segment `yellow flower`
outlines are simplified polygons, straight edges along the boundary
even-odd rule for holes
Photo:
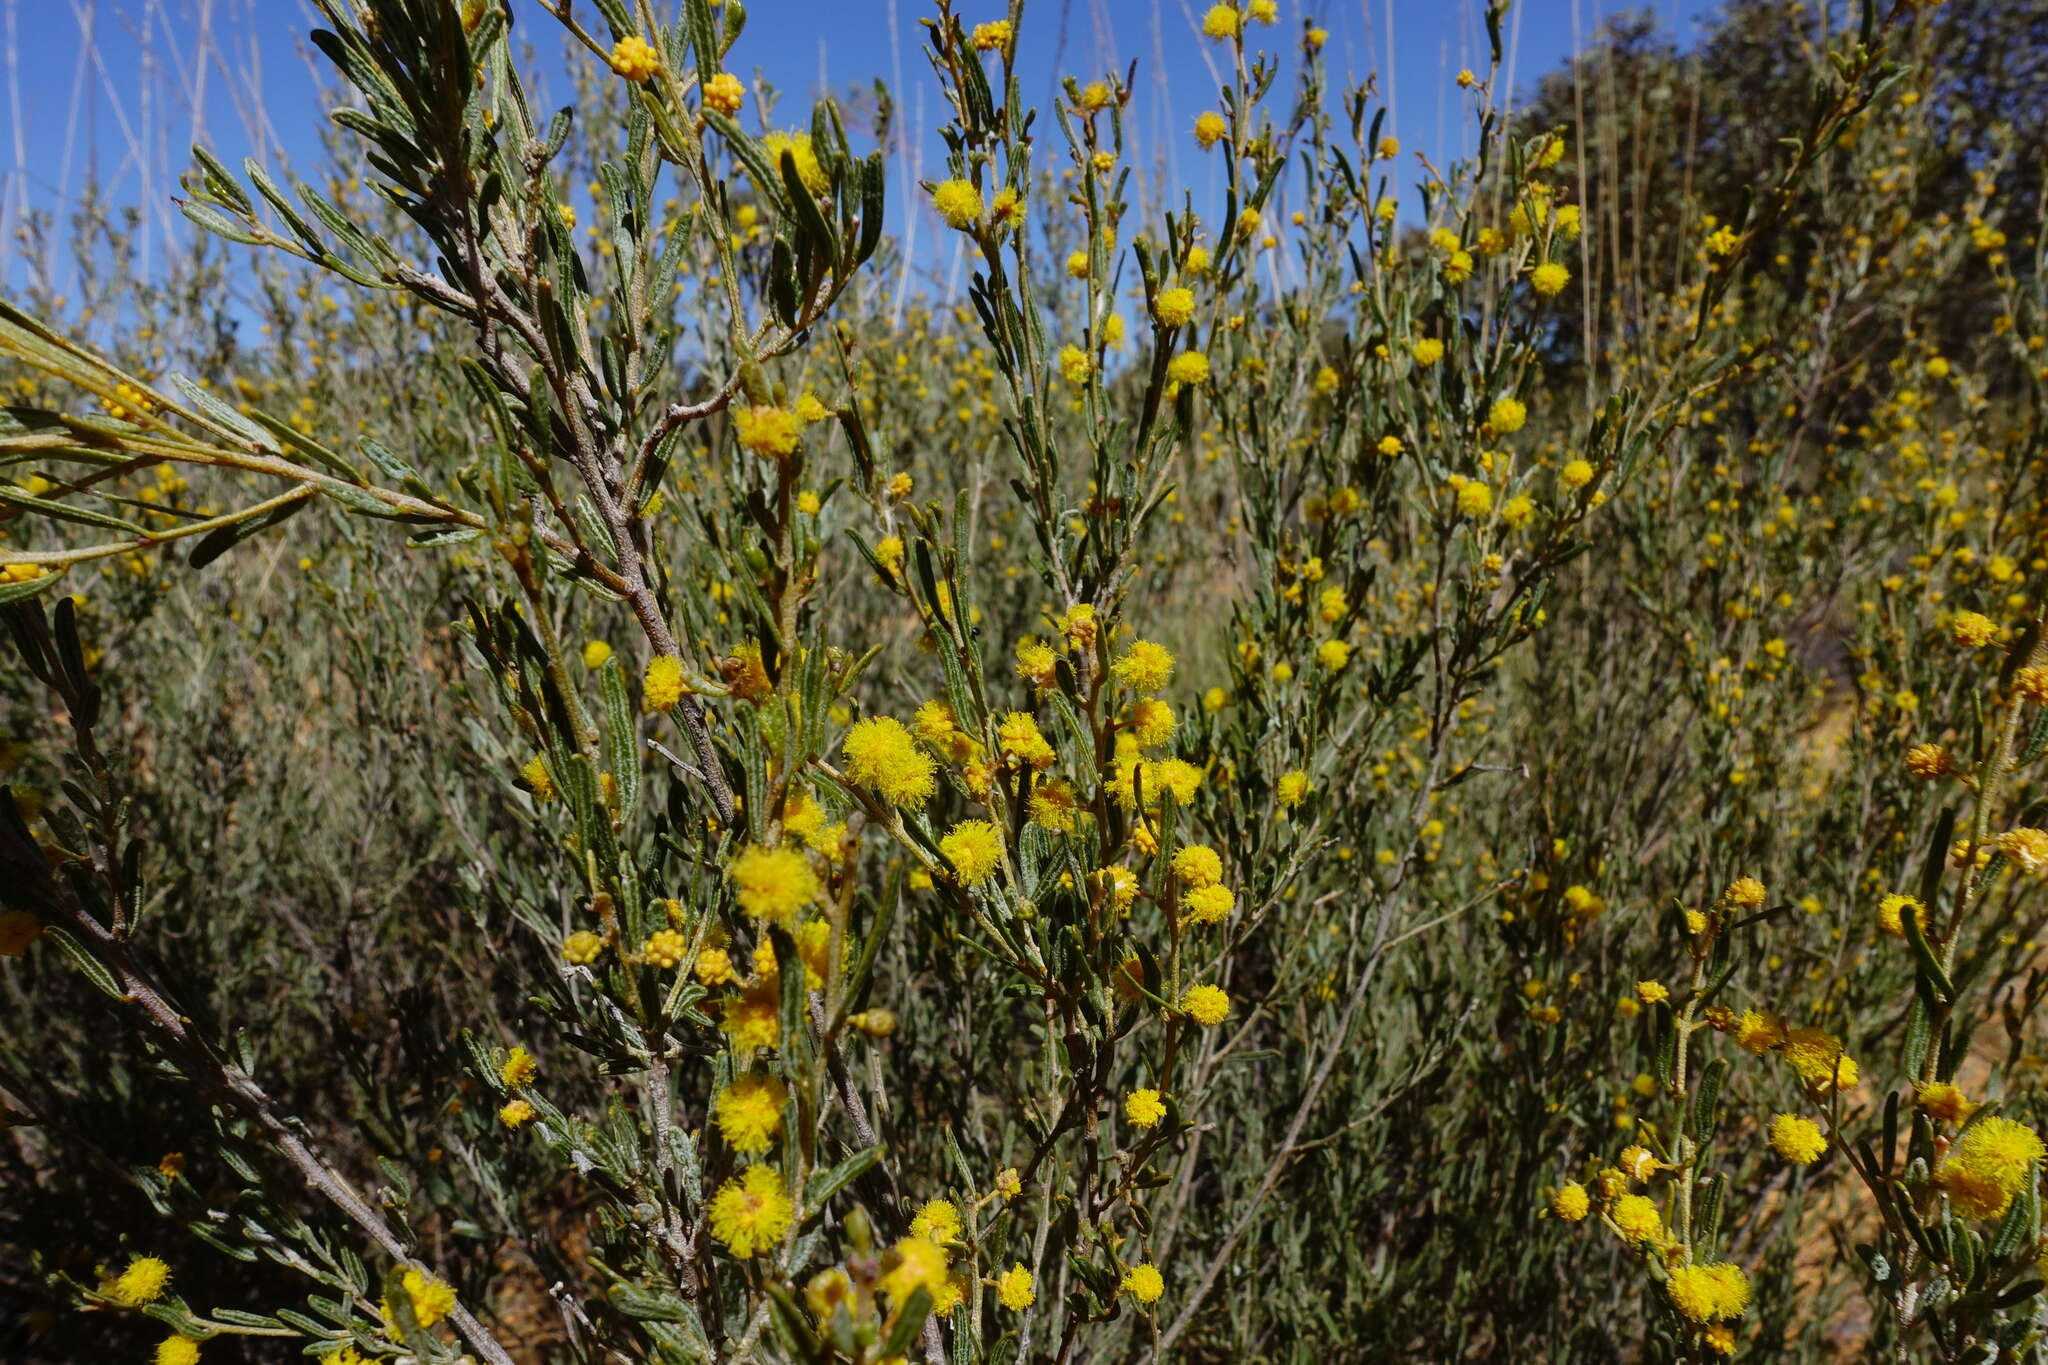
[[[537,1117],[537,1112],[532,1104],[521,1097],[510,1101],[498,1110],[498,1118],[505,1127],[515,1129]]]
[[[1036,1300],[1032,1273],[1020,1263],[1016,1263],[996,1279],[997,1298],[1006,1309],[1019,1312],[1028,1307]]]
[[[1445,352],[1444,342],[1434,338],[1422,338],[1414,343],[1411,354],[1418,364],[1424,366],[1432,366],[1442,359]]]
[[[679,965],[688,951],[687,940],[674,929],[660,929],[650,935],[642,948],[642,956],[652,965],[661,970],[671,970]]]
[[[1154,316],[1162,326],[1173,328],[1184,325],[1191,320],[1194,310],[1194,297],[1192,291],[1186,288],[1175,287],[1159,291],[1154,297],[1152,306]]]
[[[1172,383],[1188,386],[1198,386],[1207,382],[1211,374],[1210,362],[1204,353],[1189,350],[1176,356],[1168,363],[1167,376]]]
[[[672,655],[659,655],[652,659],[646,667],[643,679],[643,704],[648,711],[666,712],[674,709],[679,703],[686,690],[680,657]]]
[[[703,104],[707,108],[729,116],[736,114],[742,106],[746,92],[744,84],[730,72],[720,72],[713,76],[703,91]]]
[[[409,1301],[415,1321],[422,1328],[431,1327],[446,1317],[456,1304],[456,1296],[452,1287],[427,1275],[416,1268],[409,1268],[401,1276],[401,1285]],[[397,1322],[387,1297],[380,1305],[386,1327],[396,1330]]]
[[[1127,686],[1138,693],[1154,693],[1164,688],[1171,679],[1174,667],[1174,658],[1166,648],[1152,641],[1136,640],[1112,666],[1113,674]]]
[[[795,412],[767,404],[736,408],[732,415],[738,440],[743,447],[761,456],[777,459],[785,458],[795,451],[801,432],[801,425]]]
[[[1001,863],[1004,845],[1001,830],[990,821],[977,819],[957,823],[939,842],[940,852],[953,867],[962,885],[974,885],[987,880]]]
[[[871,789],[891,804],[903,808],[922,807],[936,791],[935,762],[916,743],[901,723],[890,717],[872,717],[856,723],[841,741],[847,778]]]
[[[994,51],[1005,53],[1009,52],[1014,36],[1014,31],[1011,23],[1007,19],[978,23],[972,31],[971,40],[976,51]]]
[[[1196,117],[1194,132],[1198,144],[1204,148],[1211,147],[1228,133],[1228,124],[1221,114],[1214,111],[1205,111]]]
[[[1778,1154],[1794,1164],[1807,1165],[1817,1160],[1827,1149],[1827,1139],[1817,1124],[1808,1119],[1788,1113],[1781,1113],[1774,1118],[1769,1126],[1768,1135],[1770,1144]]]
[[[1549,1204],[1550,1212],[1562,1221],[1578,1222],[1587,1217],[1590,1210],[1590,1201],[1587,1191],[1578,1182],[1568,1181],[1552,1194]]]
[[[1309,793],[1310,787],[1307,774],[1298,769],[1282,774],[1276,785],[1276,801],[1284,810],[1300,806]]]
[[[1213,39],[1231,38],[1239,34],[1242,26],[1242,16],[1232,4],[1219,3],[1211,6],[1203,16],[1202,29],[1203,35]]]
[[[1819,1028],[1803,1027],[1790,1030],[1782,1046],[1784,1056],[1809,1090],[1816,1094],[1855,1088],[1860,1079],[1857,1064],[1843,1053],[1841,1041]]]
[[[1151,1088],[1142,1088],[1128,1093],[1124,1103],[1124,1113],[1127,1120],[1135,1126],[1147,1129],[1154,1127],[1166,1116],[1167,1110],[1159,1091]]]
[[[919,1287],[924,1287],[936,1302],[947,1289],[948,1253],[940,1246],[926,1237],[910,1236],[898,1241],[883,1258],[879,1287],[894,1303],[901,1305]]]
[[[594,670],[600,667],[612,657],[613,651],[609,644],[601,640],[593,639],[585,643],[581,651],[581,658],[586,668]]]
[[[154,1257],[139,1256],[132,1258],[126,1269],[109,1284],[105,1293],[128,1307],[140,1307],[153,1302],[161,1296],[170,1280],[170,1269],[166,1262]]]
[[[154,1354],[154,1365],[196,1365],[201,1357],[197,1341],[182,1335],[172,1335],[159,1343]]]
[[[777,130],[767,133],[761,140],[762,149],[770,165],[779,169],[782,156],[786,151],[794,164],[799,181],[814,195],[822,195],[830,189],[830,177],[818,158],[810,135],[806,131],[786,132]]]
[[[1894,937],[1904,937],[1904,913],[1910,910],[1916,923],[1924,930],[1926,923],[1926,907],[1916,898],[1897,893],[1885,895],[1881,900],[1878,909],[1879,926],[1884,933]]]
[[[1170,865],[1174,873],[1189,887],[1204,887],[1215,886],[1221,881],[1223,869],[1220,857],[1213,848],[1200,844],[1187,844],[1178,849],[1172,857]]]
[[[934,207],[947,224],[957,229],[967,230],[976,226],[983,212],[983,202],[979,190],[970,182],[959,179],[949,179],[933,187],[932,194]]]
[[[1755,878],[1744,876],[1733,881],[1723,893],[1723,901],[1729,905],[1743,909],[1756,909],[1764,903],[1767,893],[1763,884]]]
[[[605,946],[605,940],[595,933],[587,930],[577,930],[564,941],[562,952],[565,960],[572,965],[587,965],[600,956]]]
[[[1215,1027],[1227,1017],[1231,1003],[1227,993],[1213,984],[1201,984],[1189,988],[1182,996],[1180,1007],[1191,1019],[1204,1028]]]
[[[1217,923],[1226,918],[1235,908],[1235,896],[1229,889],[1217,884],[1190,889],[1182,895],[1181,906],[1188,922],[1196,924]]]
[[[530,1085],[538,1076],[538,1064],[524,1046],[515,1046],[508,1053],[500,1068],[500,1082],[507,1087]]]
[[[1614,1200],[1610,1216],[1616,1228],[1625,1242],[1634,1245],[1662,1240],[1663,1231],[1661,1216],[1655,1204],[1644,1195],[1624,1194]]]
[[[1635,990],[1637,998],[1644,1004],[1653,1004],[1667,1000],[1669,995],[1668,988],[1661,983],[1653,980],[1646,980],[1637,982]]]
[[[910,1231],[912,1236],[927,1239],[942,1246],[959,1241],[963,1227],[960,1211],[951,1201],[941,1198],[931,1200],[924,1204],[911,1222]]]
[[[1967,648],[1978,648],[1995,640],[2000,632],[1997,624],[1989,618],[1975,611],[1961,611],[1950,617],[1949,630],[1952,639],[1958,644]]]
[[[1152,1263],[1145,1262],[1129,1268],[1121,1279],[1120,1288],[1140,1303],[1149,1305],[1162,1297],[1164,1286],[1162,1273]]]
[[[1520,430],[1526,424],[1526,406],[1513,396],[1505,396],[1492,403],[1486,423],[1498,434],[1510,434]]]
[[[654,48],[638,35],[629,35],[618,40],[611,52],[610,65],[620,75],[633,83],[645,83],[661,68],[660,57]]]
[[[1914,1103],[1932,1119],[1953,1124],[1960,1123],[1972,1113],[1975,1107],[1960,1089],[1951,1083],[1935,1082],[1915,1086]]]
[[[1034,717],[1026,712],[1010,712],[998,726],[998,743],[1003,755],[1040,771],[1048,767],[1056,760],[1056,753],[1041,731]]]
[[[1684,1317],[1698,1326],[1740,1316],[1748,1307],[1751,1291],[1746,1273],[1732,1261],[1699,1265],[1686,1265],[1673,1270],[1666,1286],[1672,1305]]]
[[[794,1205],[778,1173],[770,1166],[763,1164],[749,1166],[744,1173],[723,1183],[709,1204],[709,1223],[712,1235],[736,1257],[744,1260],[766,1250],[779,1240],[794,1218]]]
[[[744,1155],[754,1155],[767,1151],[782,1128],[782,1112],[789,1093],[783,1083],[772,1075],[751,1073],[736,1078],[732,1084],[719,1091],[712,1108],[721,1134],[734,1150]]]
[[[1553,262],[1546,262],[1535,267],[1530,274],[1531,287],[1540,295],[1548,297],[1560,293],[1570,280],[1570,272],[1564,265]]]
[[[740,908],[753,918],[773,921],[788,926],[800,910],[817,898],[821,885],[808,859],[801,851],[787,846],[772,849],[750,844],[735,857],[727,870],[728,879],[734,884]]]
[[[1483,518],[1492,508],[1492,489],[1484,483],[1475,480],[1464,483],[1457,491],[1457,506],[1462,514],[1471,518]]]

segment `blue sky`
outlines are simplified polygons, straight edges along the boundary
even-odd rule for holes
[[[143,209],[140,249],[151,264],[194,231],[169,203],[196,139],[234,165],[251,153],[277,171],[310,170],[319,163],[317,83],[328,79],[326,64],[304,41],[315,14],[303,0],[0,0],[5,86],[0,93],[0,222],[10,247],[22,208],[63,211],[95,177],[114,201]],[[1213,158],[1201,158],[1188,131],[1195,114],[1213,105],[1215,48],[1194,33],[1207,0],[1029,0],[1018,57],[1027,100],[1045,108],[1059,73],[1089,78],[1137,59],[1133,131],[1145,147],[1163,149],[1168,177],[1211,202]],[[1330,31],[1325,56],[1333,79],[1377,73],[1393,131],[1408,149],[1444,158],[1470,139],[1453,78],[1459,66],[1484,67],[1485,41],[1480,3],[1470,0],[1282,0],[1280,25],[1253,31],[1274,50],[1288,52],[1305,16]],[[785,90],[791,119],[816,94],[887,80],[912,127],[933,127],[942,115],[934,79],[922,55],[922,18],[935,12],[930,0],[756,0],[730,65],[751,83],[757,72]],[[1646,7],[1607,0],[1524,0],[1507,18],[1511,84],[1523,90],[1615,12]],[[565,88],[552,22],[529,0],[512,0],[519,27],[540,53],[542,95]],[[1649,0],[1668,32],[1690,40],[1708,0]],[[892,229],[904,229],[903,167],[891,168]],[[965,1],[959,10],[969,21],[998,16],[1005,0]],[[0,270],[0,288],[20,285],[18,262],[10,249]],[[922,149],[927,176],[941,155],[934,137]]]

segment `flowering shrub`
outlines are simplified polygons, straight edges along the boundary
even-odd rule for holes
[[[1013,67],[1022,10],[974,23],[940,0],[926,31],[947,156],[910,203],[971,266],[964,304],[906,299],[882,215],[895,172],[828,100],[799,128],[745,79],[741,6],[540,5],[582,63],[580,114],[535,110],[500,0],[320,0],[320,46],[352,90],[331,182],[283,187],[198,152],[184,213],[254,255],[279,334],[255,356],[85,343],[50,298],[0,306],[11,383],[0,598],[21,668],[5,683],[18,783],[0,806],[0,982],[38,1021],[0,1049],[5,1120],[39,1196],[7,1227],[33,1343],[78,1328],[178,1365],[284,1348],[331,1362],[1302,1358],[1817,1358],[1829,1339],[1944,1360],[2034,1359],[2041,1331],[2037,1048],[2048,649],[2040,634],[2043,317],[2037,231],[1996,196],[2012,149],[1973,158],[1970,200],[1929,223],[1899,197],[1942,144],[1940,51],[1915,10],[1816,30],[1797,105],[1741,203],[1686,204],[1675,251],[1624,260],[1616,111],[1564,126],[1506,117],[1501,6],[1487,11],[1493,65],[1456,78],[1482,129],[1468,160],[1422,171],[1413,223],[1395,201],[1399,141],[1371,85],[1332,88],[1320,28],[1285,31],[1267,0],[1199,15],[1223,81],[1186,136],[1220,168],[1221,204],[1170,211],[1133,189],[1129,77],[1076,78],[1034,112]],[[1932,350],[1921,322],[1965,276],[1996,312],[1961,348]]]

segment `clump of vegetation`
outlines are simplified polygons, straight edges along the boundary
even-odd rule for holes
[[[2038,95],[2011,90],[2025,8],[1733,5],[1698,55],[1619,24],[1510,117],[1496,4],[1487,70],[1458,72],[1479,141],[1398,203],[1400,142],[1371,85],[1332,85],[1321,31],[1260,0],[1199,15],[1223,82],[1184,136],[1220,168],[1220,204],[1153,202],[1134,173],[1129,73],[1076,74],[1047,109],[1025,103],[1012,62],[1023,11],[968,17],[939,0],[925,30],[947,153],[912,202],[970,267],[962,303],[909,296],[907,249],[887,235],[891,102],[856,130],[830,99],[799,120],[745,80],[741,6],[322,0],[316,42],[348,87],[325,179],[285,185],[196,149],[182,210],[217,239],[158,280],[129,276],[121,236],[84,223],[107,341],[46,287],[0,304],[0,605],[11,639],[0,829],[0,1123],[0,1338],[18,1358],[483,1362],[1383,1359],[2041,1358],[2040,1029],[2048,856],[2044,289]],[[557,29],[583,74],[572,109],[533,106],[513,12]],[[265,334],[240,343],[221,282],[259,290]]]

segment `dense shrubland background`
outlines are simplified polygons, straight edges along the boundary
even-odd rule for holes
[[[927,179],[974,181],[977,299],[898,298],[896,244],[866,241],[865,166],[788,100],[748,130],[813,128],[812,161],[746,160],[716,121],[688,119],[712,12],[687,5],[650,83],[613,46],[654,17],[600,5],[567,140],[506,211],[538,271],[610,348],[568,346],[637,438],[669,403],[699,403],[641,490],[657,598],[743,810],[720,822],[686,733],[644,696],[645,624],[515,526],[617,551],[578,502],[557,419],[499,412],[522,364],[491,360],[459,306],[211,237],[149,280],[133,271],[131,214],[97,203],[9,244],[31,262],[76,259],[84,287],[10,298],[0,559],[128,535],[51,506],[85,506],[158,531],[271,496],[264,474],[152,457],[124,416],[233,424],[162,380],[171,374],[339,453],[371,483],[474,511],[483,535],[422,547],[337,494],[193,567],[189,540],[83,562],[13,612],[0,759],[25,822],[1,866],[13,959],[0,964],[0,1345],[13,1360],[145,1359],[170,1332],[214,1360],[490,1354],[421,1311],[391,1314],[381,1250],[206,1075],[244,1071],[511,1358],[1361,1359],[2039,1359],[2038,1159],[2042,1063],[2041,609],[2048,15],[2010,0],[1872,11],[1740,1],[1687,49],[1631,17],[1513,103],[1484,70],[1453,92],[1488,112],[1482,156],[1380,217],[1388,150],[1373,94],[1327,86],[1309,34],[1243,13],[1213,157],[1234,157],[1229,204],[1123,202],[1118,72],[1088,73],[1026,129],[996,43],[939,12],[932,80],[955,100],[958,164]],[[183,1052],[42,932],[88,885],[135,892],[112,948],[167,991],[205,1047]],[[372,189],[405,178],[338,127],[331,168],[294,167],[346,216],[458,291],[472,267]],[[748,1164],[844,1174],[764,1256],[736,1259],[707,1209]],[[778,840],[813,869],[833,944],[737,905],[727,868]],[[841,742],[858,717],[901,719],[943,769],[923,828]],[[764,1159],[712,1118],[715,1097],[749,1069],[797,1092]],[[700,955],[725,939],[785,1032],[749,1051]],[[320,20],[363,40],[447,32],[430,0],[376,0]],[[901,1277],[942,1198],[965,1219],[920,1310]],[[1235,903],[1220,924],[1191,917],[1183,843],[1214,847]],[[794,328],[774,285],[843,234],[828,286]],[[979,818],[1013,863],[981,884],[946,835]],[[469,7],[478,86],[502,92],[493,3]],[[1134,777],[1116,735],[1145,727],[1141,691],[1175,713]],[[169,1263],[170,1294],[145,1304],[117,1278],[136,1255]],[[1033,712],[1057,760],[1003,747],[1015,712]],[[1255,53],[1308,44],[1301,68],[1267,91]],[[189,186],[246,236],[224,171]],[[1184,991],[1213,981],[1231,1012],[1203,1028]],[[793,951],[810,964],[817,1001],[772,984]],[[1171,678],[1124,662],[1139,638],[1172,652]],[[24,316],[99,346],[111,369],[32,330]],[[1143,883],[1127,919],[1099,868]],[[559,31],[542,6],[514,6],[521,34]],[[604,940],[597,961],[564,965],[577,930]],[[1146,1125],[1125,1098],[1149,1088],[1171,1106]],[[785,413],[802,444],[764,456]],[[154,384],[123,410],[116,372]],[[902,116],[865,96],[846,122]],[[960,725],[912,723],[937,698]]]

